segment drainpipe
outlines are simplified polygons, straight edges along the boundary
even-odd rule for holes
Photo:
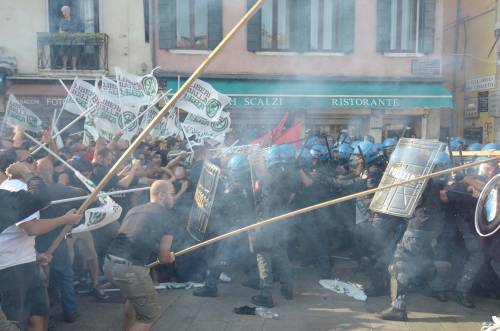
[[[454,49],[453,56],[454,60],[453,67],[452,91],[453,99],[455,107],[451,113],[451,121],[450,136],[455,136],[456,128],[457,116],[456,112],[458,111],[457,106],[458,89],[458,85],[457,78],[458,80],[459,60],[458,51],[459,47],[460,27],[462,21],[461,0],[456,0],[456,17],[455,21],[454,44]]]
[[[151,56],[151,61],[152,69],[156,67],[156,44],[157,46],[156,30],[157,26],[156,21],[157,23],[156,15],[159,11],[154,9],[158,8],[158,5],[157,0],[150,0],[149,3],[149,37]]]

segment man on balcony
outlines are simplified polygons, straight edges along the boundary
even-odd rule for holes
[[[63,16],[59,23],[59,33],[70,33],[83,32],[83,26],[80,20],[76,17],[71,17],[71,10],[69,6],[63,6],[61,9]],[[73,70],[76,70],[76,64],[77,64],[80,47],[76,45],[68,45],[61,48],[63,64],[63,71],[67,68],[68,57],[71,56],[71,62]]]

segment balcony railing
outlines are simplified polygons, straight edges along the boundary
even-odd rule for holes
[[[88,71],[92,73],[106,73],[108,70],[108,48],[109,38],[106,34],[100,33],[52,33],[40,32],[37,34],[38,56],[38,67],[39,71],[48,72],[59,72],[69,70]],[[73,58],[76,59],[76,66],[73,68]],[[66,67],[63,66],[66,60]]]

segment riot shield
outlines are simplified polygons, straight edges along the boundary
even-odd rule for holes
[[[487,237],[496,233],[500,228],[500,217],[499,202],[498,185],[500,182],[500,175],[495,175],[486,185],[480,195],[475,212],[475,227],[478,234],[482,237]]]
[[[384,186],[426,175],[432,172],[437,158],[440,151],[444,150],[444,143],[427,140],[402,138],[391,155],[389,162],[379,186]],[[424,190],[428,180],[424,180],[404,185],[390,189],[377,192],[374,196],[370,205],[370,210],[381,213],[406,218],[411,217]]]
[[[187,231],[195,240],[200,241],[204,240],[211,212],[213,206],[221,171],[219,167],[209,161],[205,161],[201,173],[195,192],[194,201],[190,213],[187,226]]]

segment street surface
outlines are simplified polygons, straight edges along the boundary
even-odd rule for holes
[[[204,298],[194,297],[189,289],[161,290],[159,294],[163,315],[153,330],[198,331],[262,331],[266,330],[283,331],[377,330],[412,331],[469,331],[480,330],[482,322],[491,321],[491,316],[500,312],[498,301],[475,297],[476,309],[467,309],[452,301],[443,303],[416,293],[409,294],[409,321],[404,323],[383,321],[376,318],[375,314],[389,306],[389,297],[369,298],[366,303],[330,291],[318,285],[316,273],[313,268],[299,268],[294,268],[296,283],[295,300],[285,301],[279,294],[279,285],[275,284],[274,300],[277,306],[271,310],[279,315],[279,319],[265,319],[258,316],[237,315],[233,312],[233,308],[246,305],[253,306],[249,298],[257,292],[241,286],[239,280],[219,285],[219,298]],[[80,316],[77,322],[73,324],[58,322],[56,326],[58,331],[121,331],[122,313],[123,305],[119,304],[120,299],[118,294],[113,294],[112,303],[100,303],[90,296],[80,296]],[[354,263],[347,261],[337,261],[335,271],[336,275],[343,281],[359,281],[364,279],[362,275],[353,273]]]

